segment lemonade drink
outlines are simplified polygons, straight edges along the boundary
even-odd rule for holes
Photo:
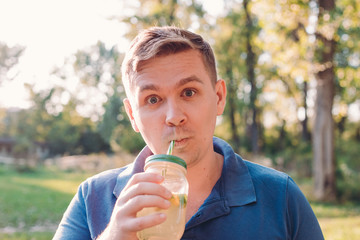
[[[174,194],[170,200],[171,206],[166,210],[155,208],[145,208],[137,214],[138,217],[142,216],[146,216],[151,214],[157,212],[165,213],[167,217],[166,221],[159,225],[146,229],[142,231],[138,232],[138,238],[142,240],[160,240],[164,239],[169,240],[175,240],[180,239],[183,234],[185,226],[185,217],[186,211],[187,195],[183,194]],[[161,235],[160,237],[157,235]]]
[[[186,173],[186,165],[185,161],[175,156],[166,154],[160,154],[158,155],[153,155],[147,158],[144,169],[147,172],[151,172],[159,174],[163,176],[165,180],[160,184],[162,185],[172,192],[172,196],[170,200],[170,207],[167,209],[162,209],[155,207],[143,209],[137,213],[137,217],[146,216],[155,213],[164,213],[167,217],[163,223],[150,228],[143,229],[136,234],[140,240],[178,240],[182,237],[185,227],[185,218],[187,201],[188,187],[188,183],[185,175]]]

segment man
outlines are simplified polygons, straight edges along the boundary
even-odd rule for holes
[[[214,55],[208,43],[203,40],[201,36],[175,27],[154,27],[139,34],[133,41],[123,63],[122,70],[122,77],[127,96],[124,104],[134,130],[140,132],[147,145],[133,163],[123,168],[107,171],[91,178],[82,183],[77,193],[63,217],[54,239],[136,239],[136,232],[161,223],[167,218],[163,213],[137,218],[136,213],[146,207],[169,208],[171,193],[159,184],[163,180],[161,176],[143,172],[144,160],[148,155],[165,153],[171,141],[175,140],[174,154],[185,160],[188,166],[187,177],[189,184],[186,218],[186,226],[183,239],[323,239],[322,233],[316,218],[309,204],[295,183],[285,174],[244,160],[223,140],[213,137],[217,116],[222,114],[225,106],[226,88],[224,80],[217,80]]]

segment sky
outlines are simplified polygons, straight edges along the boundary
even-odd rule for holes
[[[110,17],[122,10],[122,0],[116,0],[9,0],[0,0],[0,41],[5,43],[10,46],[20,45],[26,47],[24,54],[19,60],[19,64],[9,74],[10,76],[16,74],[16,78],[8,82],[3,82],[0,88],[0,107],[28,107],[29,103],[26,101],[27,93],[23,83],[36,84],[36,88],[46,88],[49,84],[49,72],[56,66],[61,66],[66,58],[80,49],[93,45],[99,40],[103,41],[110,46],[117,45],[121,47],[126,47],[128,43],[123,37],[124,31],[124,25],[116,20],[109,20]]]

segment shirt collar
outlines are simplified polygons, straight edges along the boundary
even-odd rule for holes
[[[115,187],[114,186],[113,194],[118,198],[121,192],[133,174],[137,173],[145,171],[144,170],[145,161],[147,157],[153,154],[150,149],[146,145],[140,153],[139,153],[134,162],[125,167],[123,171],[118,175]]]
[[[221,178],[222,178],[224,189],[225,198],[227,199],[229,206],[242,206],[256,201],[255,189],[248,169],[241,157],[235,154],[231,146],[223,140],[219,138],[213,137],[214,151],[224,156],[224,164]],[[116,184],[113,193],[117,198],[133,174],[143,172],[144,164],[147,157],[153,154],[150,149],[146,146],[138,155],[133,163],[128,166],[118,175]]]
[[[224,162],[222,174],[221,179],[223,181],[224,191],[225,198],[227,199],[229,206],[240,206],[248,204],[256,201],[256,197],[254,185],[251,176],[247,167],[245,163],[242,158],[235,153],[232,148],[228,143],[221,139],[214,137],[214,151],[224,156]]]

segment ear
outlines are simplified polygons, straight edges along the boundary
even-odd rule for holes
[[[216,82],[215,89],[217,97],[217,116],[222,115],[225,108],[226,102],[226,95],[227,93],[225,80],[221,79]]]
[[[133,128],[135,132],[139,132],[139,130],[136,123],[135,119],[133,115],[133,112],[131,104],[128,98],[125,98],[123,101],[125,108],[127,114],[129,118]]]

